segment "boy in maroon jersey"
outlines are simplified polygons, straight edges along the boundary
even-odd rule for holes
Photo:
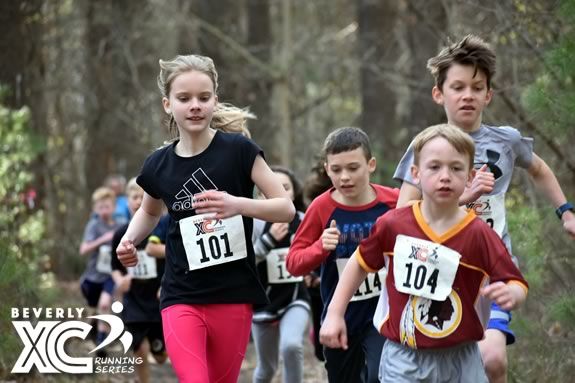
[[[490,299],[506,310],[516,309],[526,299],[527,283],[513,262],[502,240],[472,212],[459,207],[458,199],[473,178],[474,143],[469,136],[452,126],[444,124],[431,127],[420,133],[413,142],[414,155],[413,178],[421,187],[423,199],[413,205],[392,211],[378,219],[373,234],[363,241],[348,262],[332,299],[320,333],[321,342],[329,347],[347,347],[347,335],[343,314],[351,297],[368,272],[374,272],[385,267],[388,273],[383,294],[374,319],[377,328],[388,340],[384,346],[380,367],[381,382],[444,381],[470,382],[487,382],[477,343],[484,336],[484,327],[489,317]]]

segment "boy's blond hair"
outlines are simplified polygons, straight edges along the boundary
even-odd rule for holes
[[[464,37],[461,41],[449,45],[441,50],[438,55],[429,59],[426,66],[433,76],[437,87],[442,90],[449,68],[455,64],[471,66],[474,68],[474,77],[480,70],[486,77],[488,90],[491,88],[491,80],[495,74],[496,68],[496,55],[492,48],[484,40],[477,36],[471,34]]]
[[[143,192],[143,188],[137,184],[135,176],[128,181],[126,188],[126,195],[130,195],[130,193],[135,192],[139,192],[139,193]]]
[[[414,164],[419,166],[419,158],[421,151],[426,144],[434,138],[441,137],[448,141],[456,150],[459,153],[466,155],[469,161],[469,167],[472,168],[474,162],[475,150],[475,145],[473,140],[469,135],[453,125],[447,124],[440,124],[438,125],[430,126],[418,134],[414,139],[412,144],[414,156]]]
[[[92,197],[92,203],[94,204],[98,202],[107,199],[109,199],[115,202],[116,196],[115,192],[110,188],[108,187],[99,187],[93,192]]]

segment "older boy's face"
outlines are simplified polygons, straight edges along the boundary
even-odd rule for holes
[[[473,66],[454,64],[448,69],[442,89],[434,87],[432,91],[432,95],[435,102],[443,106],[447,116],[448,122],[462,129],[467,132],[471,132],[476,130],[480,127],[483,109],[489,104],[492,96],[492,92],[487,86],[487,82],[485,74],[481,71],[477,71],[474,76],[475,71]]]
[[[363,199],[365,193],[370,192],[370,175],[375,169],[375,158],[367,160],[363,149],[360,147],[353,150],[334,154],[328,154],[326,158],[325,170],[333,185],[343,198],[351,204],[355,201]]]
[[[412,167],[412,175],[415,181],[420,184],[424,199],[431,201],[439,205],[443,205],[458,204],[458,201],[466,186],[470,185],[472,178],[471,167],[468,156],[458,152],[444,137],[436,137],[424,145],[419,156],[419,164]]]

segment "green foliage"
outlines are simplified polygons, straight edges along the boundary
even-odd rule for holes
[[[573,323],[575,323],[575,297],[571,296],[570,293],[564,293],[564,294],[555,299],[552,303],[550,309],[551,318],[568,327],[573,327]]]
[[[564,331],[574,323],[575,313],[573,306],[575,299],[567,295],[558,297],[553,287],[550,265],[558,260],[558,254],[550,248],[549,234],[561,229],[558,221],[550,221],[555,218],[547,215],[530,204],[523,191],[515,189],[506,197],[506,204],[509,230],[512,237],[514,255],[518,258],[521,270],[529,284],[529,293],[526,304],[514,316],[511,325],[518,338],[518,344],[508,349],[509,355],[509,382],[544,381],[554,382],[567,381],[566,377],[571,375],[570,366],[565,364],[564,355],[571,353],[571,341],[563,336]],[[543,221],[557,224],[544,226]]]
[[[541,287],[545,280],[545,262],[547,258],[545,253],[543,233],[540,229],[542,220],[540,213],[526,202],[525,197],[520,190],[514,189],[506,196],[506,203],[508,223],[508,229],[512,238],[512,247],[513,253],[518,259],[520,268],[530,286],[530,290],[536,290]]]
[[[42,210],[32,209],[23,202],[23,195],[33,180],[29,167],[31,163],[42,150],[41,142],[28,131],[29,113],[27,109],[11,110],[0,104],[0,228],[0,290],[3,296],[0,305],[0,333],[2,337],[0,344],[0,378],[8,373],[21,350],[22,344],[11,324],[10,307],[25,307],[38,306],[48,302],[54,280],[50,274],[42,272],[40,262],[43,256],[44,216]]]
[[[572,117],[575,113],[575,28],[571,27],[575,19],[575,0],[564,0],[558,13],[559,18],[565,20],[565,27],[563,27],[558,41],[554,48],[545,53],[545,65],[544,70],[536,79],[534,83],[527,88],[523,94],[523,101],[536,123],[546,131],[555,135],[558,141],[567,139],[572,123]]]

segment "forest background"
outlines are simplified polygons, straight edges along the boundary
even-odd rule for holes
[[[360,126],[370,135],[379,167],[374,181],[397,187],[390,176],[413,136],[426,126],[444,121],[444,111],[431,101],[432,80],[425,63],[440,47],[471,32],[491,42],[498,55],[494,100],[484,113],[484,121],[494,125],[511,125],[535,139],[535,151],[551,165],[570,201],[575,200],[575,152],[571,144],[575,138],[572,118],[575,114],[575,0],[468,0],[125,0],[7,0],[0,2],[0,250],[0,378],[6,378],[22,346],[10,322],[9,308],[58,305],[59,282],[78,278],[86,261],[77,254],[83,228],[90,214],[90,194],[110,173],[120,173],[129,178],[137,174],[145,157],[168,138],[156,80],[159,59],[169,59],[178,54],[199,53],[213,57],[220,74],[220,100],[251,109],[259,118],[249,123],[254,140],[263,147],[269,163],[287,165],[303,180],[315,162],[326,134],[340,126]],[[532,288],[526,305],[514,315],[513,326],[520,340],[510,348],[510,382],[570,382],[574,372],[575,289],[574,242],[564,233],[551,205],[534,189],[525,171],[517,171],[507,201],[510,229],[516,254]]]

